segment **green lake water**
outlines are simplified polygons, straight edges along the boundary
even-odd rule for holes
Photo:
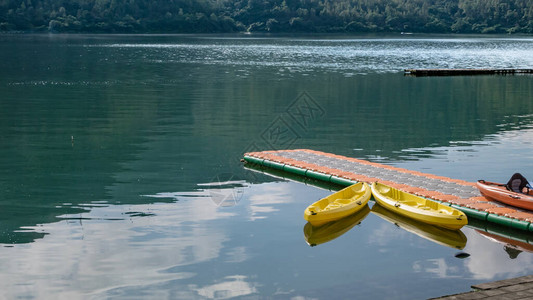
[[[303,210],[311,203],[331,193],[329,188],[246,169],[239,160],[248,151],[308,148],[468,181],[483,179],[504,183],[516,171],[533,180],[533,76],[404,77],[404,68],[533,68],[533,39],[529,37],[493,36],[414,36],[310,37],[152,35],[0,35],[0,295],[5,298],[54,299],[231,299],[422,299],[469,291],[472,284],[533,274],[533,234],[503,231],[510,241],[483,234],[489,225],[473,223],[461,230],[467,240],[464,249],[452,248],[418,236],[372,212],[342,236],[311,248],[305,240]],[[460,251],[471,255],[463,259],[455,257]]]

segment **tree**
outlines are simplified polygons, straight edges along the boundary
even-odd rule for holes
[[[533,7],[530,0],[0,0],[0,30],[71,32],[231,32],[239,31],[296,32],[334,32],[393,31],[468,33],[533,33]]]

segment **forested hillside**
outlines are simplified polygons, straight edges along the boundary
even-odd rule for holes
[[[533,33],[533,0],[0,0],[0,31],[100,32],[121,33],[203,33],[247,31],[256,32],[418,32],[445,33]]]

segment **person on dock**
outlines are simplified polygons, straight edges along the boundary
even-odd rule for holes
[[[506,185],[507,189],[514,192],[528,194],[531,189],[533,189],[531,184],[524,176],[519,173],[514,173]]]

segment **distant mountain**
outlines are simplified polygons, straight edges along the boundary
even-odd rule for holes
[[[247,31],[254,32],[346,32],[352,33],[367,32],[415,32],[438,33],[533,33],[533,0],[0,0],[0,31],[136,33],[214,33]]]

